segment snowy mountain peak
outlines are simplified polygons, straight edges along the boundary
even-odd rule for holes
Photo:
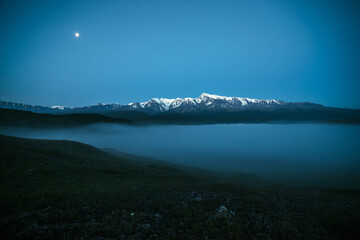
[[[281,104],[281,101],[280,101],[273,99],[256,99],[237,97],[230,97],[215,95],[213,94],[203,93],[197,98],[208,98],[220,100],[230,101],[237,100],[241,100],[239,101],[244,102],[261,103],[259,102],[274,103]]]
[[[176,109],[181,109],[181,111],[188,111],[193,110],[197,108],[212,110],[217,109],[241,109],[245,108],[249,106],[260,105],[266,105],[283,104],[283,102],[273,99],[266,99],[266,100],[246,98],[232,97],[221,96],[207,93],[202,93],[199,97],[195,98],[178,98],[174,99],[162,98],[153,98],[145,102],[137,103],[130,103],[127,105],[134,109],[140,109],[149,110],[149,112],[163,112]]]
[[[99,103],[95,106],[114,106],[112,107],[122,106],[120,104],[116,103]]]
[[[221,96],[206,93],[202,93],[199,97],[211,97],[214,98],[219,97]]]
[[[206,93],[202,93],[198,98],[204,98],[204,97],[216,99],[220,99],[229,98],[229,97],[222,96],[211,94]]]
[[[60,106],[51,106],[52,109],[56,109],[63,110],[68,107]]]

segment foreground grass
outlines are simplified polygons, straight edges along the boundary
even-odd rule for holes
[[[258,183],[250,184],[254,179],[241,176],[226,176],[188,169],[163,163],[124,155],[119,157],[78,142],[32,140],[0,136],[0,215],[0,239],[7,239],[360,239],[360,191],[301,188],[289,188]],[[221,206],[225,207],[229,210],[219,211]]]

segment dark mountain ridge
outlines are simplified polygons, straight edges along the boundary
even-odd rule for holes
[[[117,119],[128,119],[135,122],[142,123],[151,123],[192,124],[236,123],[262,123],[285,122],[306,122],[349,123],[356,124],[360,123],[360,110],[354,109],[327,107],[319,104],[307,102],[286,102],[273,99],[256,99],[233,97],[228,97],[206,94],[205,93],[196,98],[178,98],[174,99],[160,98],[154,98],[145,102],[130,103],[126,105],[101,103],[93,106],[77,107],[73,108],[58,106],[49,107],[37,106],[0,101],[0,108],[9,109],[30,111],[36,113],[43,113],[55,115],[88,114],[99,114],[113,119],[104,119],[105,122]]]
[[[68,114],[62,115],[42,114],[26,111],[7,109],[0,109],[0,125],[4,126],[39,127],[73,127],[97,123],[110,123],[129,124],[133,124],[130,120],[124,119],[117,119],[102,115],[98,114],[89,113],[85,114]]]

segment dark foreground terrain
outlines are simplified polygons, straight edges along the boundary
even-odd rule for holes
[[[247,176],[229,176],[188,169],[160,162],[124,155],[115,156],[85,144],[67,141],[34,140],[0,136],[0,239],[360,239],[360,192],[355,190],[322,189],[308,188],[291,188],[267,184],[258,179]]]

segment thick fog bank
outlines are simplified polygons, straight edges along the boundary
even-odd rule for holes
[[[19,129],[1,128],[0,133],[14,136],[45,139],[62,139],[80,141],[101,148],[113,148],[121,152],[153,158],[206,169],[254,174],[268,179],[285,181],[290,184],[303,183],[316,186],[341,187],[360,188],[360,136],[360,126],[339,125],[303,124],[243,124],[221,125],[179,126],[155,126],[139,127],[110,124],[99,124],[73,129],[58,129],[44,130],[23,128]]]

